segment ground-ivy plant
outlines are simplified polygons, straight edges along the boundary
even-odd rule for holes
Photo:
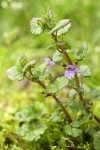
[[[33,18],[30,23],[31,29],[33,36],[41,34],[46,31],[46,37],[50,36],[54,41],[54,42],[47,46],[47,49],[54,48],[54,52],[51,58],[47,56],[42,62],[35,60],[29,61],[27,57],[22,53],[18,57],[15,66],[11,67],[12,68],[7,69],[6,73],[8,77],[12,80],[18,80],[20,81],[26,78],[31,82],[39,84],[43,89],[42,93],[45,98],[52,97],[56,102],[58,106],[55,106],[55,112],[46,120],[46,116],[47,112],[43,106],[37,108],[33,102],[33,106],[29,106],[20,112],[16,114],[16,118],[19,122],[19,128],[16,134],[21,137],[25,141],[30,143],[29,149],[58,150],[100,150],[100,130],[99,132],[100,119],[92,113],[92,105],[95,99],[97,99],[98,95],[94,94],[93,89],[91,90],[84,82],[84,78],[90,78],[92,74],[91,75],[91,70],[87,64],[81,63],[83,62],[88,50],[88,46],[86,42],[82,42],[76,50],[72,50],[71,45],[64,40],[64,36],[68,33],[71,26],[71,23],[69,19],[63,19],[57,22],[55,20],[53,16],[52,9],[48,8],[47,14],[41,17],[37,18]],[[55,77],[52,75],[56,74],[56,70],[61,68],[62,72]],[[63,89],[67,94],[66,98],[61,96],[61,91],[63,94]],[[44,117],[45,119],[39,119]]]

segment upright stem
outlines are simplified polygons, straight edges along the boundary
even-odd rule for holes
[[[60,49],[65,56],[66,60],[68,64],[73,65],[73,64],[67,52],[62,49],[61,46],[57,45],[57,49],[59,50]],[[77,74],[75,74],[75,80],[77,88],[80,88],[79,80],[78,79]],[[83,101],[83,97],[82,92],[78,92],[79,97],[81,101]],[[56,43],[57,42],[58,42],[57,38],[54,34],[52,35]]]
[[[63,50],[61,46],[57,45],[56,44],[58,51],[60,50],[65,56],[67,63],[73,65],[73,64],[67,52]],[[77,76],[77,74],[75,74],[75,79],[76,85],[80,90],[80,85],[79,80]],[[80,101],[82,101],[84,105],[85,106],[83,97],[82,92],[79,91],[78,93]],[[52,36],[56,43],[57,42],[58,42],[57,36],[53,34],[52,35]],[[100,124],[100,119],[98,118],[94,115],[95,120]],[[85,108],[87,109],[86,106]]]
[[[79,80],[78,79],[77,74],[75,74],[75,79],[77,87],[80,88]],[[78,92],[80,100],[84,102],[82,93],[80,92]]]
[[[41,86],[41,88],[42,86],[45,90],[46,88],[45,84],[40,81],[37,81],[37,84],[38,82]]]
[[[63,51],[64,54],[67,62],[68,64],[73,65],[73,64],[67,52],[65,51]]]
[[[94,119],[100,124],[100,119],[94,115]]]
[[[57,97],[58,96],[50,94],[50,96],[52,96],[61,108],[65,115],[68,121],[69,124],[70,122],[71,124],[72,120],[68,112],[65,108],[61,102]],[[36,83],[39,83],[45,90],[46,88],[45,84],[39,81]]]
[[[70,122],[71,124],[72,120],[68,112],[65,108],[61,102],[57,97],[56,95],[51,94],[48,96],[52,96],[61,108],[65,115],[68,121],[69,124]],[[40,81],[37,81],[37,83],[39,83],[45,90],[46,88],[46,87],[44,83]]]
[[[55,96],[57,95],[52,95],[52,96],[61,108],[65,114],[66,117],[69,123],[73,122],[72,121],[72,120],[69,114],[65,108],[62,104],[60,100]]]

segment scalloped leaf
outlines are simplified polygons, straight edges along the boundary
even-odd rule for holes
[[[22,54],[21,52],[20,57],[19,55],[16,62],[16,66],[10,67],[12,68],[7,69],[6,74],[8,77],[9,78],[12,80],[23,80],[24,76],[25,75],[23,71],[24,67],[27,63],[28,62],[26,57],[23,52]]]
[[[48,64],[46,63],[44,63],[42,64],[36,68],[32,70],[33,77],[38,77],[44,73],[46,68],[47,68]]]
[[[88,48],[88,46],[86,42],[83,42],[77,50],[76,57],[75,59],[79,61],[83,60],[83,59],[85,56],[87,52]]]
[[[46,88],[46,92],[48,93],[52,93],[53,94],[58,92],[64,88],[64,87],[68,85],[68,79],[64,77],[61,77],[57,78],[57,79],[55,84],[48,85]]]
[[[58,92],[58,87],[56,85],[52,84],[50,86],[49,84],[46,88],[46,92],[51,94],[52,93],[53,94]]]
[[[55,20],[53,14],[52,9],[49,7],[47,11],[47,15],[45,16],[49,17],[47,19],[51,28],[54,27],[55,23]]]
[[[72,126],[75,127],[79,127],[85,123],[88,122],[89,118],[90,120],[91,114],[88,114],[84,116],[79,120],[75,120],[72,122]]]
[[[48,65],[48,63],[44,63],[42,64],[38,67],[33,69],[32,72],[33,78],[37,79],[37,78],[42,81],[47,80],[53,79],[52,78],[52,77],[51,73],[46,73],[45,71]]]
[[[68,80],[69,82],[68,78],[64,77],[58,77],[56,81],[58,81],[56,83],[58,87],[59,90],[63,89],[64,87],[68,85]]]
[[[43,74],[39,76],[39,80],[41,81],[50,80],[52,79],[52,77],[51,73],[43,73]]]
[[[28,123],[29,121],[29,124],[31,120],[32,121],[40,120],[41,117],[44,117],[42,116],[48,113],[47,110],[47,109],[44,105],[44,104],[38,101],[35,102],[31,105],[26,106],[25,108],[19,111],[15,114],[15,119],[19,122],[27,122]]]
[[[62,60],[63,58],[63,54],[58,51],[56,51],[53,55],[52,59],[54,62],[58,62]]]
[[[79,69],[80,71],[80,75],[84,77],[91,77],[91,72],[90,68],[86,65],[81,65]]]
[[[62,28],[64,28],[66,25],[66,28],[63,30],[65,30],[69,31],[67,29],[67,26],[69,30],[69,23],[71,26],[70,20],[68,19],[62,19],[64,20],[60,20],[56,25],[49,33],[50,34],[54,33]],[[61,31],[60,32],[61,34]],[[63,31],[63,32],[64,32],[65,31]]]
[[[74,128],[69,125],[66,125],[65,128],[65,132],[69,135],[75,138],[76,137],[78,137],[82,132],[82,130],[80,129]]]
[[[96,150],[100,150],[100,131],[98,132],[97,132],[94,138],[93,145],[94,143],[94,147]]]
[[[100,88],[93,90],[92,93],[93,99],[97,101],[98,100],[100,100]]]
[[[27,124],[23,124],[19,129],[17,132],[19,135],[23,137],[23,139],[27,141],[28,142],[34,141],[38,141],[41,137],[41,135],[43,135],[45,131],[47,128],[48,127],[44,124],[41,124],[37,125],[34,129],[32,125]]]
[[[42,18],[32,18],[32,20],[30,22],[31,30],[32,34],[33,34],[37,35],[42,33],[43,31],[43,29]]]
[[[49,7],[48,6],[47,15],[51,20],[54,20],[52,9]]]
[[[48,49],[54,46],[58,45],[59,46],[65,45],[68,44],[64,41],[58,41],[60,42],[55,42],[50,44],[45,48]]]
[[[89,87],[85,84],[83,84],[81,90],[85,95],[90,93],[91,91]]]
[[[33,61],[28,62],[23,69],[23,72],[26,73],[30,68],[34,68],[36,64],[36,60],[31,60]]]
[[[68,31],[71,26],[71,23],[69,23],[69,24],[65,26],[65,27],[60,29],[59,31],[58,29],[57,36],[65,35]]]
[[[68,97],[72,99],[74,99],[74,98],[77,93],[75,89],[71,89],[68,94]]]
[[[73,112],[73,113],[77,113],[79,111],[84,112],[85,110],[83,103],[79,102],[77,102],[73,101],[70,105],[71,109]]]
[[[23,69],[25,65],[26,65],[28,61],[26,55],[25,57],[24,53],[21,53],[18,57],[16,63],[16,67],[18,71],[19,72],[23,72]]]
[[[7,68],[6,74],[8,77],[9,78],[12,80],[23,80],[24,77],[22,72],[21,74],[17,69],[15,65],[14,67],[12,67],[8,69]]]

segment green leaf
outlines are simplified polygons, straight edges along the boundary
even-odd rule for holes
[[[56,110],[52,115],[51,114],[50,120],[52,120],[52,121],[57,123],[58,122],[63,122],[64,117],[63,119],[62,115],[61,112],[60,112]]]
[[[28,62],[23,69],[23,72],[26,73],[29,69],[34,68],[36,64],[36,60],[31,60],[33,61]]]
[[[23,72],[23,69],[25,65],[26,65],[28,61],[25,55],[23,54],[25,53],[21,53],[20,56],[18,56],[16,64],[16,69],[17,67],[18,72]]]
[[[24,76],[24,74],[23,69],[27,62],[27,59],[25,55],[23,54],[25,53],[21,53],[19,57],[17,59],[16,66],[12,67],[8,69],[7,68],[6,74],[8,77],[9,78],[12,80],[23,80]]]
[[[75,54],[77,52],[74,50],[72,50],[70,44],[67,50],[64,50],[68,53]]]
[[[92,90],[92,95],[94,100],[100,100],[100,88],[98,89],[97,89],[93,91]]]
[[[70,25],[71,26],[70,20],[68,19],[62,19],[64,20],[60,20],[56,25],[49,33],[50,34],[54,33],[62,28],[64,28],[66,25],[66,29],[63,29],[68,31]],[[60,30],[60,32],[61,32],[61,31]],[[63,32],[64,32],[64,31],[63,30]]]
[[[85,94],[89,94],[91,90],[90,89],[87,85],[83,84],[82,87],[81,91]]]
[[[93,115],[95,115],[100,121],[100,100],[93,100],[92,103],[93,101],[92,109]]]
[[[71,26],[71,23],[68,24],[68,25],[63,28],[62,27],[59,31],[58,29],[57,36],[60,36],[66,34]]]
[[[60,42],[55,42],[50,44],[45,48],[48,49],[54,46],[58,45],[59,46],[65,45],[68,44],[64,41],[58,41]]]
[[[79,69],[80,71],[80,75],[84,77],[90,77],[91,76],[91,72],[90,68],[86,65],[81,65]]]
[[[98,132],[97,132],[94,138],[93,145],[94,143],[94,147],[96,150],[100,150],[100,131]]]
[[[58,62],[62,60],[63,58],[63,54],[58,51],[56,51],[53,55],[52,59],[54,62]]]
[[[73,128],[69,125],[66,125],[65,128],[65,132],[69,135],[75,138],[76,137],[78,137],[82,132],[82,130],[81,129]]]
[[[48,85],[46,88],[46,92],[48,93],[52,93],[53,94],[58,92],[58,87],[56,85],[50,84],[52,85]]]
[[[46,17],[50,27],[52,27],[50,28],[54,27],[55,23],[55,19],[54,18],[53,13],[50,7],[49,7],[47,11],[47,13]]]
[[[54,20],[52,9],[49,7],[48,6],[47,15],[50,19],[50,20]]]
[[[94,136],[95,135],[97,131],[96,132],[96,128],[91,126],[90,128],[89,126],[88,133],[90,136]]]
[[[37,101],[35,102],[34,103],[34,104],[26,106],[26,108],[22,109],[22,110],[17,112],[15,118],[18,122],[27,122],[27,123],[31,121],[41,120],[39,119],[45,116],[43,115],[46,115],[48,113],[47,110],[47,109],[44,105],[44,104],[38,101]]]
[[[66,41],[65,45],[62,45],[61,48],[67,52],[71,52],[72,53],[71,47]]]
[[[48,85],[46,88],[46,92],[49,93],[53,93],[51,94],[56,93],[63,89],[68,83],[68,79],[64,77],[61,77],[57,78],[57,79],[55,84]]]
[[[84,112],[85,110],[83,103],[79,102],[80,103],[73,101],[70,106],[72,111],[76,113],[79,111]]]
[[[40,65],[37,69],[38,70],[40,74],[44,72],[48,65],[48,63],[44,63]]]
[[[79,120],[74,120],[72,123],[73,128],[74,127],[78,127],[82,125],[87,122],[88,122],[89,118],[90,120],[91,114],[88,114],[86,115]]]
[[[17,113],[16,114],[16,120],[20,122],[28,122],[34,120],[40,119],[41,115],[40,117],[40,111],[38,110],[33,106],[29,106],[27,107],[21,111]]]
[[[48,80],[52,79],[52,75],[50,73],[46,73],[45,71],[48,65],[48,63],[44,63],[42,64],[38,67],[33,69],[32,72],[33,78],[41,80],[41,81]]]
[[[9,78],[12,80],[23,80],[24,76],[23,77],[23,73],[18,72],[17,67],[15,66],[13,67],[12,67],[8,69],[7,68],[6,74],[8,77]]]
[[[77,93],[76,90],[72,89],[69,91],[68,97],[72,99],[74,98]]]
[[[47,128],[48,127],[44,124],[40,124],[35,127],[34,127],[31,125],[27,124],[23,124],[19,129],[17,133],[18,134],[23,137],[23,139],[27,141],[28,142],[34,141],[38,141],[41,137],[41,135],[43,135],[45,131]]]
[[[63,88],[68,85],[68,81],[70,81],[65,77],[58,77],[56,81],[57,81],[56,86],[57,84],[58,90],[64,89]]]
[[[51,73],[45,73],[47,72],[43,73],[43,74],[39,76],[39,80],[41,81],[50,80],[52,79],[52,77]]]
[[[88,48],[87,43],[85,42],[83,42],[77,50],[77,54],[75,59],[81,61],[85,56],[87,52]]]
[[[48,64],[49,63],[44,63],[42,64],[36,68],[32,70],[33,77],[38,77],[44,73],[46,68],[47,68]]]
[[[31,27],[31,31],[33,35],[34,34],[37,35],[42,33],[43,31],[43,25],[42,20],[43,22],[42,18],[33,18],[30,23]]]

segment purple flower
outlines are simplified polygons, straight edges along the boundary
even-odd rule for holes
[[[50,61],[50,66],[52,67],[56,66],[56,63],[54,61]]]
[[[48,68],[47,66],[46,72],[49,72],[51,67],[57,66],[55,65],[57,64],[53,61],[51,61],[51,59],[47,57],[48,58],[44,58],[44,62],[48,63]]]
[[[68,79],[72,79],[74,76],[74,75],[80,72],[79,69],[72,65],[68,65],[67,70],[66,68],[64,76],[70,78]]]

